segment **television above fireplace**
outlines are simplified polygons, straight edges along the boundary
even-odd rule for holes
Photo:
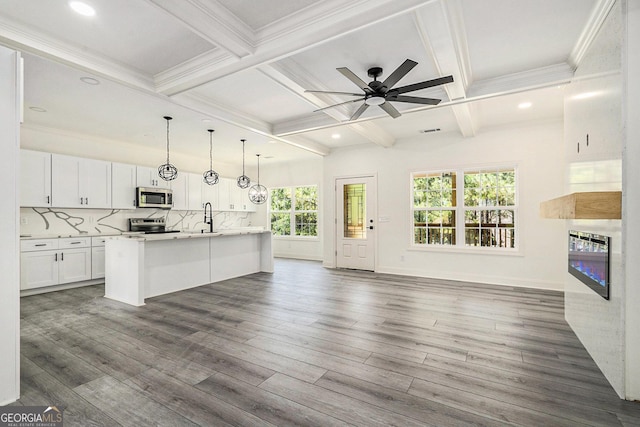
[[[609,254],[610,238],[606,236],[584,232],[571,230],[569,233],[569,245],[568,272],[581,281],[605,299],[609,300]]]

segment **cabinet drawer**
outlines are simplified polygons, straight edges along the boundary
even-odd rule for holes
[[[59,239],[59,249],[77,248],[84,247],[91,247],[91,237],[79,237],[77,238],[63,238]]]
[[[52,250],[58,249],[58,239],[35,239],[31,240],[21,240],[21,252],[27,252],[48,250]]]
[[[104,247],[106,238],[105,237],[101,237],[97,236],[99,237],[91,237],[91,246],[94,247]]]

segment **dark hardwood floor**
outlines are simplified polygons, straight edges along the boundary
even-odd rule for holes
[[[413,426],[512,425],[539,426],[640,426],[640,404],[620,400],[564,320],[562,293],[321,268],[320,263],[277,259],[274,274],[261,273],[150,299],[145,307],[135,308],[103,298],[103,285],[26,297],[21,300],[22,395],[18,405],[56,405],[64,409],[65,426],[303,425]]]

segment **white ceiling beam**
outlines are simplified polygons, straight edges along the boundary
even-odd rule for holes
[[[452,75],[455,82],[442,86],[450,100],[460,100],[466,98],[466,90],[472,79],[466,36],[460,0],[450,0],[434,3],[429,7],[414,11],[414,22],[424,47],[432,58],[436,69],[441,76]],[[475,136],[477,129],[477,125],[468,104],[456,104],[452,109],[462,135],[466,137]]]
[[[265,28],[256,34],[256,45],[253,53],[239,58],[234,61],[210,68],[204,72],[200,67],[190,72],[180,69],[180,76],[171,76],[169,72],[163,76],[167,84],[158,85],[158,90],[168,95],[172,95],[189,90],[222,77],[244,70],[283,59],[299,52],[304,51],[357,30],[411,11],[435,0],[353,0],[347,3],[343,0],[327,0],[318,3],[305,12],[305,19],[286,20],[272,27]],[[161,4],[169,10],[173,10],[180,20],[180,8],[174,5],[175,0],[147,0],[157,4]],[[219,46],[223,45],[213,37],[210,41]],[[314,10],[322,12],[316,16],[310,12]],[[199,0],[182,0],[190,4]],[[182,22],[188,23],[187,17],[183,16]],[[194,17],[194,22],[199,26],[199,20]]]
[[[90,54],[66,43],[55,40],[44,34],[32,29],[27,30],[14,22],[9,22],[0,17],[0,41],[5,45],[23,52],[29,53],[86,71],[92,74],[113,80],[132,88],[140,89],[149,93],[156,93],[155,86],[152,78],[135,70],[118,64],[99,56]]]
[[[242,58],[254,53],[256,43],[254,34],[251,28],[221,5],[215,0],[146,0],[171,15],[193,32],[209,42],[224,49],[237,58]]]
[[[324,156],[330,153],[330,148],[316,142],[301,137],[297,137],[293,139],[274,134],[272,130],[272,126],[268,123],[234,110],[230,107],[219,105],[204,97],[191,94],[182,93],[171,97],[172,101],[180,106],[238,127],[299,148]]]

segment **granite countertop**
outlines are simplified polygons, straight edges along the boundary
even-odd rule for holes
[[[103,237],[127,238],[128,239],[134,238],[144,240],[163,240],[206,237],[222,236],[244,234],[255,234],[259,233],[270,232],[269,230],[264,230],[263,227],[242,227],[230,229],[222,229],[213,233],[197,231],[182,231],[178,233],[154,234],[145,234],[141,232],[124,232],[68,234],[63,233],[55,234],[21,234],[19,239],[26,240],[61,238]]]
[[[177,233],[142,234],[126,234],[110,236],[111,239],[130,239],[140,241],[162,241],[167,240],[190,239],[206,238],[248,234],[254,234],[271,233],[270,230],[266,230],[254,228],[247,228],[245,229],[234,229],[220,230],[212,233],[206,232],[189,231]]]

